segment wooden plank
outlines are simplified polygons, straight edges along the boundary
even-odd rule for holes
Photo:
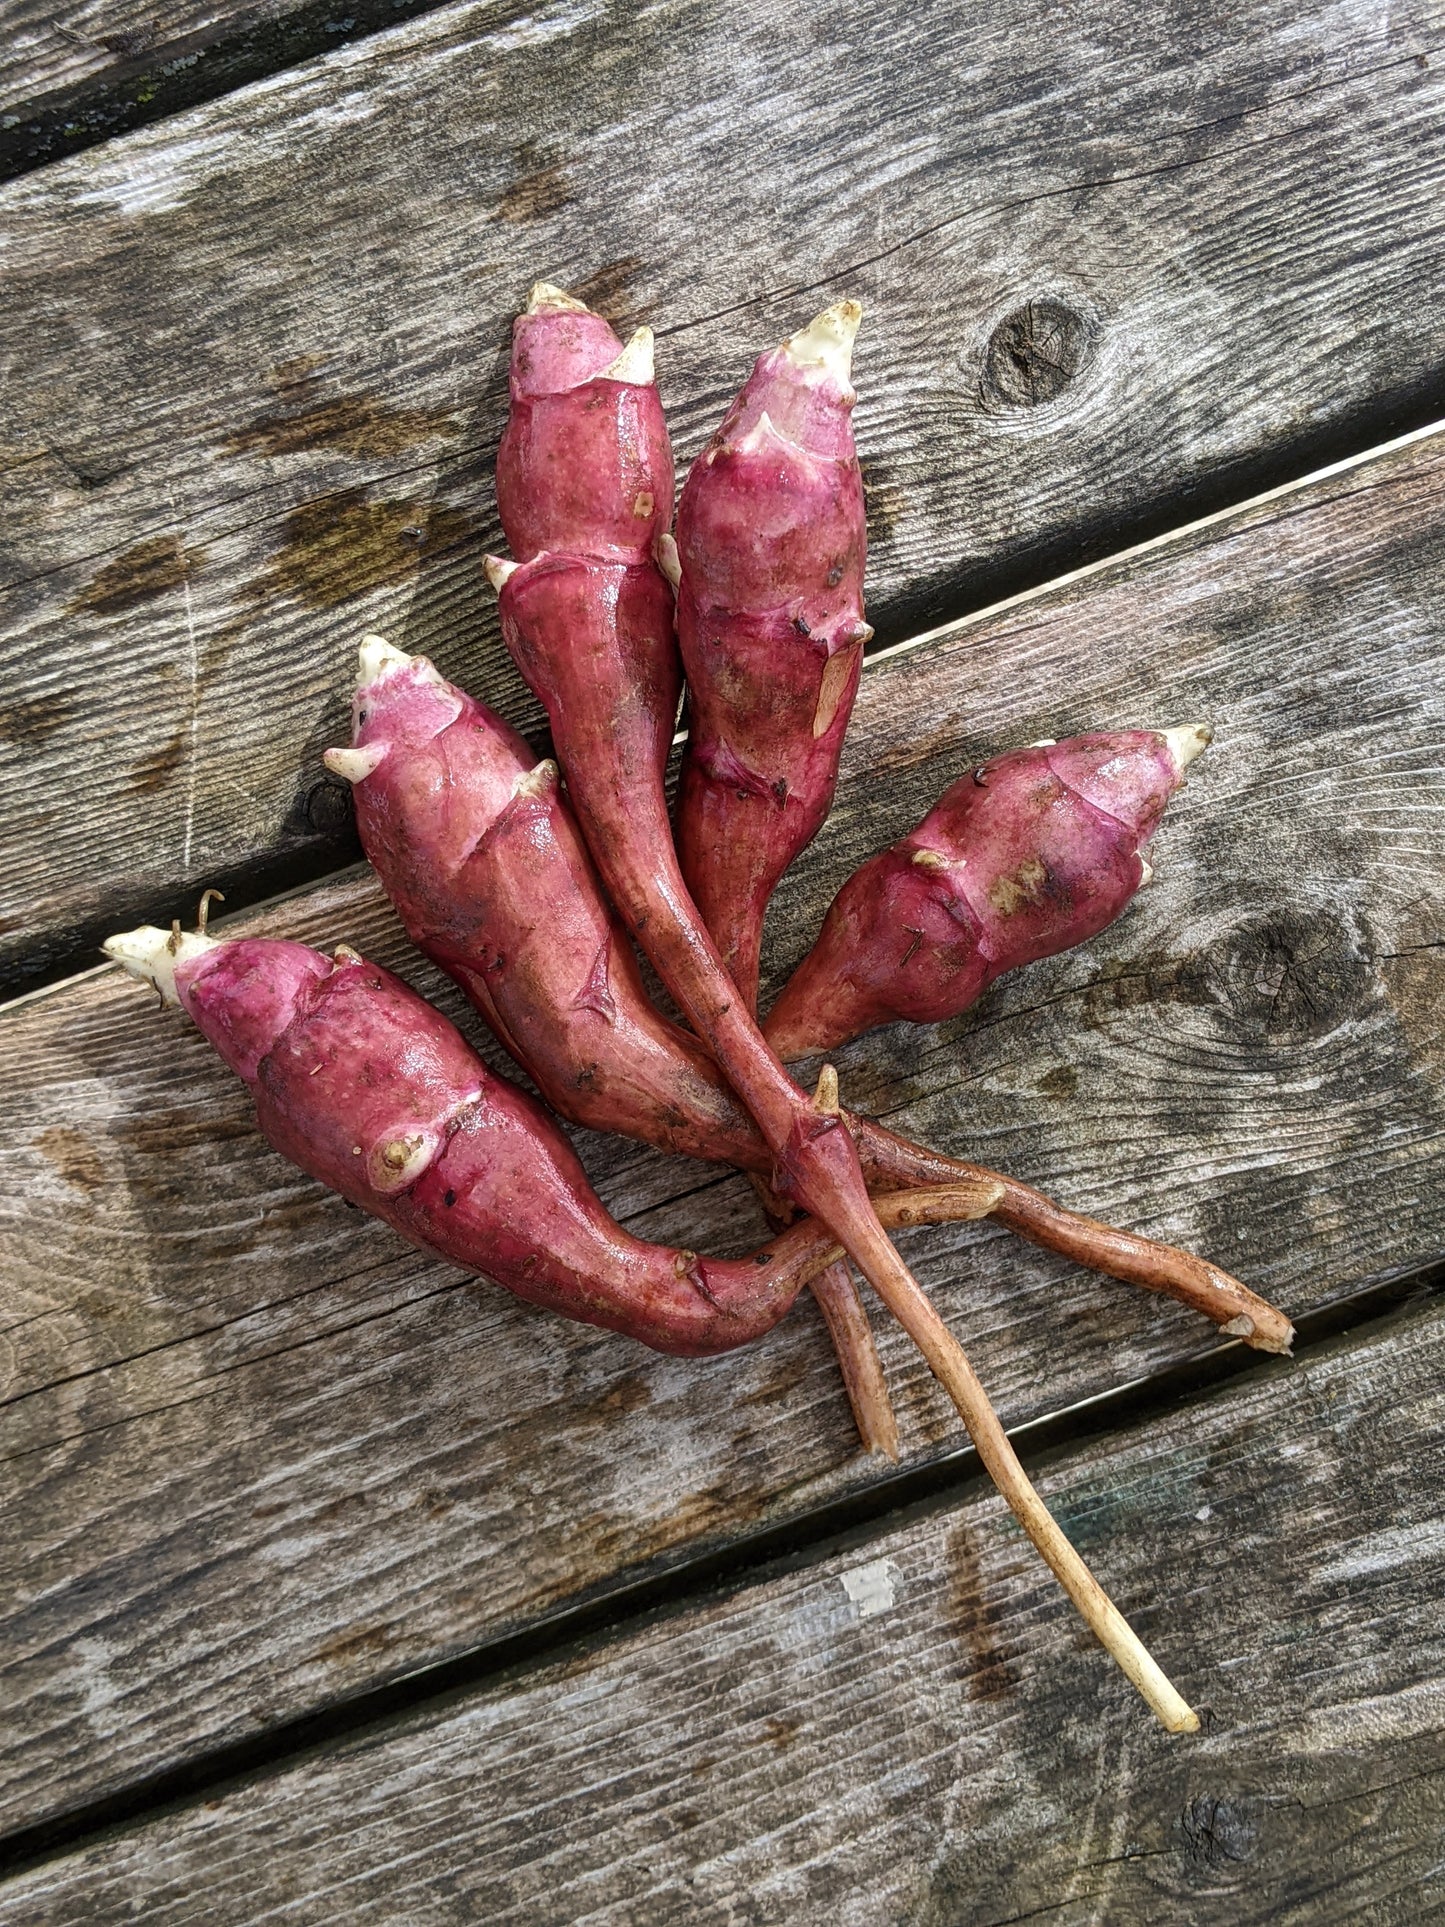
[[[694,453],[759,346],[845,287],[870,310],[857,364],[873,512],[871,611],[883,640],[897,639],[1013,585],[1300,469],[1435,399],[1445,355],[1445,303],[1423,299],[1445,254],[1439,4],[1378,9],[1370,0],[1252,0],[1216,30],[1164,12],[959,8],[940,0],[897,14],[845,0],[821,18],[739,0],[607,10],[591,0],[479,3],[418,21],[4,188],[0,225],[14,268],[3,328],[9,679],[0,744],[0,963],[23,980],[86,960],[101,933],[217,881],[256,895],[347,858],[346,797],[324,779],[319,753],[342,731],[357,634],[376,626],[436,658],[529,728],[538,714],[503,661],[477,558],[497,538],[489,469],[502,418],[508,316],[538,269],[581,289],[621,322],[653,321],[681,457]]]
[[[178,1018],[161,1018],[131,984],[103,971],[0,1017],[10,1188],[0,1301],[7,1309],[0,1561],[9,1688],[0,1815],[10,1829],[519,1626],[630,1571],[867,1486],[833,1368],[813,1314],[801,1311],[754,1351],[701,1365],[654,1358],[621,1339],[552,1322],[428,1263],[291,1172],[251,1134],[245,1095]],[[838,870],[919,812],[947,778],[997,747],[1084,725],[1211,717],[1219,737],[1159,832],[1156,882],[1104,938],[996,986],[972,1017],[934,1030],[882,1032],[840,1056],[845,1095],[940,1147],[987,1158],[1087,1209],[1210,1253],[1297,1313],[1386,1268],[1432,1259],[1445,1245],[1440,1034],[1445,878],[1438,636],[1445,616],[1444,437],[1438,435],[868,668],[836,817],[783,895],[771,939],[775,960],[802,947]],[[908,1250],[1010,1421],[1095,1393],[1199,1350],[1207,1330],[1179,1309],[1073,1271],[983,1226],[915,1235]],[[744,1185],[607,1139],[582,1149],[613,1209],[650,1235],[712,1249],[744,1249],[757,1233]],[[402,961],[405,951],[372,886],[352,879],[278,907],[264,926]],[[882,1342],[911,1460],[959,1436],[928,1377],[890,1330]]]
[[[93,88],[158,49],[168,59],[182,58],[231,26],[246,26],[267,17],[278,18],[286,9],[286,0],[260,0],[260,5],[211,0],[80,0],[59,8],[45,0],[7,0],[4,44],[0,48],[0,108],[7,116],[57,94],[68,94],[88,84]]]
[[[449,1920],[641,1927],[673,1922],[944,1923],[1303,1923],[1349,1918],[1412,1926],[1445,1910],[1439,1827],[1445,1804],[1445,1611],[1439,1490],[1445,1467],[1445,1311],[1440,1305],[1050,1462],[1041,1488],[1209,1720],[1198,1738],[1170,1739],[1109,1669],[995,1497],[980,1495],[718,1603],[705,1604],[353,1742],[24,1874],[0,1894],[6,1927],[53,1921],[249,1919]]]
[[[0,44],[0,179],[7,179],[267,77],[345,43],[435,8],[439,0],[349,0],[345,10],[318,0],[73,0],[59,8],[47,0],[7,0],[4,12],[5,38]]]

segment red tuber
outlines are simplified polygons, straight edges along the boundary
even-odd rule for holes
[[[527,365],[513,377],[528,421],[527,461],[498,467],[499,503],[504,530],[523,556],[520,564],[489,563],[489,574],[499,591],[504,638],[529,685],[545,705],[579,821],[614,903],[763,1132],[775,1157],[774,1187],[826,1225],[914,1339],[961,1414],[987,1471],[1087,1621],[1170,1730],[1192,1730],[1199,1722],[1093,1579],[1037,1496],[962,1350],[889,1242],[869,1197],[857,1151],[841,1114],[835,1077],[826,1067],[811,1101],[788,1077],[731,980],[684,884],[671,838],[663,783],[680,679],[671,629],[671,596],[650,560],[587,544],[591,527],[617,528],[635,478],[663,473],[663,455],[645,444],[594,451],[591,488],[613,507],[590,509],[586,527],[555,529],[551,539],[575,546],[539,553],[528,545],[539,518],[528,496],[552,467],[549,447],[539,439],[534,377],[549,313],[534,303],[519,325],[515,355]],[[558,391],[547,425],[552,447],[570,446],[569,417],[601,409],[595,378]],[[639,361],[630,374],[635,386],[651,388],[651,368]],[[629,421],[652,421],[642,405]]]
[[[439,677],[431,664],[370,636],[361,646],[361,682],[354,705],[354,746],[326,752],[327,765],[352,782],[362,843],[415,944],[454,977],[508,1050],[558,1111],[576,1123],[765,1175],[773,1168],[770,1150],[695,1038],[660,1015],[646,996],[629,941],[612,913],[550,762],[533,767],[527,744],[491,711]],[[1293,1330],[1283,1315],[1222,1270],[1185,1252],[1072,1213],[1013,1178],[909,1144],[873,1121],[844,1112],[872,1192],[980,1183],[1001,1187],[993,1214],[1019,1236],[1131,1283],[1169,1293],[1260,1350],[1287,1351]]]
[[[776,883],[826,819],[836,786],[839,753],[857,690],[863,647],[871,631],[861,617],[866,530],[862,485],[851,429],[850,351],[861,313],[856,303],[842,301],[760,360],[717,433],[691,467],[678,506],[676,543],[661,537],[664,564],[676,569],[678,638],[688,687],[689,732],[677,807],[678,851],[685,879],[735,983],[755,1006],[764,915]]]
[[[451,1023],[399,979],[342,946],[331,959],[303,944],[267,939],[216,940],[202,934],[144,928],[110,938],[105,952],[187,1012],[225,1061],[251,1087],[262,1134],[284,1156],[433,1255],[480,1273],[532,1304],[630,1335],[659,1352],[706,1356],[748,1343],[776,1325],[808,1279],[836,1257],[836,1244],[820,1227],[806,1219],[748,1258],[724,1262],[637,1240],[608,1216],[566,1140],[536,1101],[489,1071]],[[957,1187],[940,1194],[911,1194],[883,1205],[892,1223],[909,1224],[981,1214],[993,1199],[989,1187]]]
[[[1188,726],[1162,731],[1116,730],[1031,746],[995,757],[955,783],[912,832],[856,871],[834,898],[814,947],[785,986],[764,1026],[771,1043],[785,1059],[830,1049],[877,1025],[899,1020],[938,1022],[963,1012],[1003,973],[1079,944],[1111,924],[1151,872],[1140,854],[1190,763],[1210,741],[1207,727]]]

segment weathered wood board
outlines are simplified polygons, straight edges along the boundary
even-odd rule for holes
[[[319,0],[72,0],[58,7],[52,0],[5,0],[0,24],[0,180],[24,173],[83,149],[274,75],[342,44],[435,8],[440,0],[349,0],[344,10]]]
[[[1305,1923],[1360,1918],[1377,1927],[1414,1927],[1445,1912],[1440,1840],[1445,1801],[1445,1539],[1438,1499],[1445,1468],[1445,1311],[1439,1304],[1048,1463],[1040,1489],[1181,1687],[1208,1711],[1199,1737],[1167,1737],[1108,1665],[995,1497],[976,1488],[961,1502],[792,1572],[553,1662],[37,1868],[0,1891],[6,1927],[143,1919],[152,1927],[204,1921],[492,1922],[618,1927],[790,1922],[798,1927],[996,1927],[1025,1918],[1078,1927],[1091,1923]]]
[[[844,289],[870,310],[856,369],[872,506],[871,614],[886,641],[1336,452],[1440,411],[1445,353],[1445,152],[1439,0],[1380,9],[1364,0],[1256,0],[1223,16],[930,4],[891,12],[850,0],[817,16],[741,0],[543,3],[454,6],[4,187],[0,221],[11,273],[1,331],[8,677],[0,718],[0,964],[23,982],[84,960],[100,934],[214,882],[256,896],[346,859],[347,803],[318,760],[342,730],[357,635],[375,627],[428,652],[527,727],[538,717],[500,652],[477,560],[497,538],[489,468],[502,417],[508,317],[539,270],[578,288],[626,325],[646,318],[662,330],[661,379],[684,460],[695,451],[757,350]]]
[[[550,1321],[430,1264],[290,1171],[251,1132],[245,1095],[180,1020],[107,971],[12,1007],[0,1020],[10,1191],[4,1201],[0,1550],[9,1701],[0,1758],[0,1821],[7,1831],[501,1633],[651,1562],[789,1516],[868,1483],[819,1325],[802,1310],[756,1350],[703,1365],[658,1359],[620,1339]],[[997,985],[973,1016],[935,1030],[882,1032],[840,1056],[846,1096],[930,1142],[999,1163],[1085,1209],[1207,1251],[1297,1312],[1386,1269],[1434,1259],[1445,1245],[1440,1014],[1445,981],[1445,732],[1436,664],[1445,602],[1443,436],[1429,438],[868,668],[835,819],[783,894],[770,939],[775,960],[802,948],[838,872],[914,817],[946,781],[996,747],[1095,724],[1211,718],[1218,739],[1156,838],[1157,881],[1097,943]],[[908,1250],[1011,1421],[1048,1410],[1189,1355],[1209,1338],[1182,1310],[1078,1273],[983,1226],[916,1236]],[[712,1249],[746,1249],[757,1229],[742,1182],[607,1140],[583,1150],[614,1210],[651,1235]],[[346,879],[277,907],[266,926],[396,960],[405,952],[370,883]],[[957,1439],[957,1429],[918,1362],[887,1332],[883,1347],[912,1459]]]

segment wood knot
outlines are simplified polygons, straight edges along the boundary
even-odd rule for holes
[[[985,406],[1027,408],[1051,402],[1074,380],[1087,358],[1094,330],[1087,318],[1051,296],[1033,299],[1007,316],[992,332],[985,353],[981,389]]]

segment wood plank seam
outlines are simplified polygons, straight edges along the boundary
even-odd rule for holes
[[[200,1754],[185,1765],[38,1824],[0,1835],[0,1883],[103,1836],[114,1827],[181,1811],[270,1774],[341,1739],[382,1738],[392,1722],[580,1653],[595,1651],[635,1630],[684,1613],[701,1602],[733,1599],[783,1573],[805,1572],[850,1547],[860,1551],[905,1523],[987,1502],[992,1493],[971,1446],[964,1445],[890,1475],[875,1488],[701,1556],[691,1555],[621,1579],[517,1630],[403,1679],[272,1728],[258,1739]],[[1089,1441],[1123,1437],[1156,1415],[1181,1410],[1227,1385],[1273,1376],[1304,1375],[1337,1344],[1425,1316],[1445,1293],[1444,1263],[1386,1278],[1300,1316],[1293,1360],[1275,1360],[1232,1341],[1140,1380],[1010,1428],[1010,1436],[1030,1470],[1053,1463]]]
[[[918,652],[939,641],[952,638],[1146,558],[1161,555],[1242,516],[1252,517],[1276,503],[1284,504],[1324,483],[1445,433],[1445,419],[1436,419],[1201,516],[938,624],[912,637],[865,652],[865,675],[887,663]],[[274,895],[248,902],[239,900],[225,915],[213,916],[212,927],[217,933],[238,917],[267,911],[308,894],[316,885],[345,874],[353,865],[341,870],[324,871]],[[8,1012],[65,992],[75,984],[119,970],[119,966],[105,961],[0,1000],[0,1012]],[[680,750],[687,740],[686,729],[677,731],[673,749]],[[425,471],[405,468],[387,479]],[[1302,501],[1298,513],[1310,514],[1312,505]],[[1351,496],[1370,493],[1371,489],[1347,492]],[[1065,991],[1051,1003],[1076,993]]]

